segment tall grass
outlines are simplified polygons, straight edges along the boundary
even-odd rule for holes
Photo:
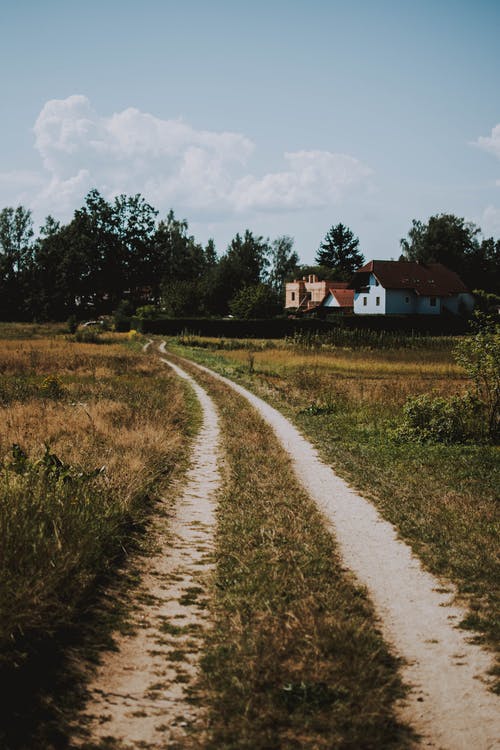
[[[133,533],[143,526],[152,502],[164,482],[183,459],[189,423],[181,387],[165,369],[118,344],[102,347],[62,340],[3,341],[0,345],[0,572],[0,662],[7,664],[29,657],[31,643],[43,640],[74,621],[97,581],[124,554]]]

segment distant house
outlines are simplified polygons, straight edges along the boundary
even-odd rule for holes
[[[354,296],[354,290],[347,288],[347,282],[345,286],[329,286],[328,293],[321,304],[321,309],[343,312],[353,312]]]
[[[394,261],[372,260],[356,272],[350,285],[354,293],[354,314],[424,314],[437,315],[448,312],[455,314],[470,312],[474,306],[474,298],[457,274],[439,263],[424,264],[411,261]]]
[[[306,313],[325,308],[336,308],[346,311],[352,311],[354,294],[353,290],[349,288],[349,283],[329,280],[319,280],[316,275],[312,274],[286,284],[285,309],[290,312]]]

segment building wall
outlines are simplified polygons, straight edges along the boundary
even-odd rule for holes
[[[354,298],[354,314],[386,314],[386,291],[381,285],[377,285],[377,281],[374,275],[370,273],[369,285],[366,291],[355,291]]]
[[[418,312],[418,298],[412,290],[387,290],[387,297],[386,314],[413,314]]]
[[[304,300],[307,296],[306,306],[312,307],[321,303],[327,292],[329,282],[325,280],[319,281],[316,276],[311,275],[302,279],[287,283],[285,289],[285,308],[297,308]]]

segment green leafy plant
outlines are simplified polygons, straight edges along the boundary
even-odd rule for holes
[[[499,439],[500,431],[500,324],[492,317],[480,312],[476,312],[473,323],[473,334],[463,338],[456,347],[455,352],[456,361],[463,367],[467,375],[474,383],[476,396],[482,406],[487,435],[493,440]]]
[[[475,438],[480,431],[481,425],[478,419],[481,409],[481,404],[473,394],[467,393],[463,395],[453,396],[448,398],[431,394],[422,394],[418,396],[408,398],[403,407],[402,423],[394,432],[395,438],[402,441],[425,442],[434,442],[450,444],[455,443],[463,443]]]

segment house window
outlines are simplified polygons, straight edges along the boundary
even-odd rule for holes
[[[410,300],[411,299],[407,296],[406,298],[405,296],[405,303],[408,304],[409,304]]]
[[[436,297],[430,297],[430,306],[432,307],[436,307],[437,301]]]
[[[365,295],[363,298],[363,306],[367,306],[367,298]]]
[[[376,306],[380,306],[380,297],[377,296],[376,299]]]
[[[295,301],[295,292],[291,292],[291,301]]]

